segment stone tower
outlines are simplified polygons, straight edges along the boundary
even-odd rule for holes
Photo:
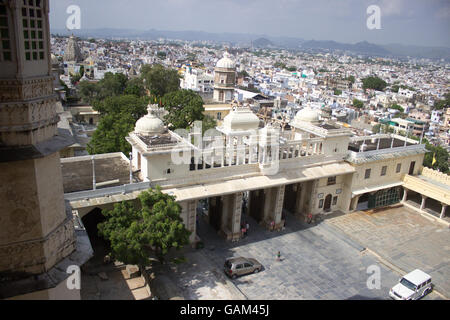
[[[33,297],[44,299],[55,297],[54,289],[61,293],[60,285],[67,274],[61,273],[61,263],[68,259],[76,251],[76,239],[71,209],[65,206],[59,150],[71,144],[58,135],[57,124],[59,120],[55,105],[58,99],[53,90],[53,79],[50,52],[50,37],[48,16],[49,4],[48,0],[2,0],[0,6],[0,182],[0,298],[8,298],[38,293]]]
[[[74,62],[78,63],[84,61],[83,56],[76,40],[74,36],[73,35],[69,38],[64,54],[64,61]]]
[[[232,101],[233,99],[236,80],[236,66],[233,60],[231,60],[228,52],[225,52],[224,57],[217,62],[215,70],[214,91],[214,102],[228,103]]]

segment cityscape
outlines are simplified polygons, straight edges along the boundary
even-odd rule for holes
[[[290,27],[275,29],[268,17],[268,26],[243,28],[236,5],[249,15],[249,26],[260,13],[253,3],[231,3],[237,24],[190,32],[213,17],[204,15],[205,21],[191,22],[213,3],[195,12],[185,25],[177,25],[179,12],[193,1],[151,5],[170,6],[175,11],[162,26],[129,20],[126,28],[120,27],[128,15],[116,16],[117,25],[82,20],[85,14],[91,19],[96,4],[59,2],[52,0],[0,0],[0,241],[0,299],[5,300],[337,300],[447,300],[450,296],[450,77],[449,2],[432,2],[437,13],[428,40],[417,29],[417,44],[408,43],[410,35],[394,44],[397,29],[388,35],[391,19],[429,13],[413,0],[408,14],[403,0],[363,2],[361,33],[354,31],[345,36],[331,31],[322,37],[315,28],[295,34]],[[305,12],[329,12],[318,3],[300,1],[282,2],[273,15],[298,4],[306,7]],[[243,303],[224,310],[226,314],[269,315],[270,309],[245,309]],[[179,315],[199,315],[204,310],[184,303]],[[356,14],[349,0],[335,14]],[[121,9],[112,0],[108,14]],[[336,29],[343,28],[341,19],[336,18]],[[205,310],[209,317],[219,311]]]

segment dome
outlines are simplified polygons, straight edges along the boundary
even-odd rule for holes
[[[319,111],[311,108],[312,107],[306,107],[298,112],[295,117],[295,121],[297,121],[315,123],[319,122],[320,118]]]
[[[135,131],[137,133],[142,135],[147,136],[154,134],[160,134],[164,132],[165,128],[163,122],[153,114],[154,108],[156,108],[156,105],[152,106],[148,106],[148,114],[143,117],[136,122]]]
[[[236,67],[236,66],[234,61],[230,59],[230,54],[227,52],[225,52],[224,57],[217,62],[216,67],[218,68],[231,69],[235,69]]]
[[[231,131],[238,131],[257,130],[259,127],[260,121],[258,117],[248,108],[239,107],[229,113],[224,119],[223,123],[223,127]]]

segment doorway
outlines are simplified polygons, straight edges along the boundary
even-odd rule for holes
[[[329,212],[331,210],[332,196],[330,193],[325,199],[324,210],[325,212]]]

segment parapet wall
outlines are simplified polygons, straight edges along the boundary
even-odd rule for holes
[[[444,173],[428,168],[424,167],[422,171],[422,175],[425,177],[429,178],[436,181],[447,185],[450,186],[450,176]]]

